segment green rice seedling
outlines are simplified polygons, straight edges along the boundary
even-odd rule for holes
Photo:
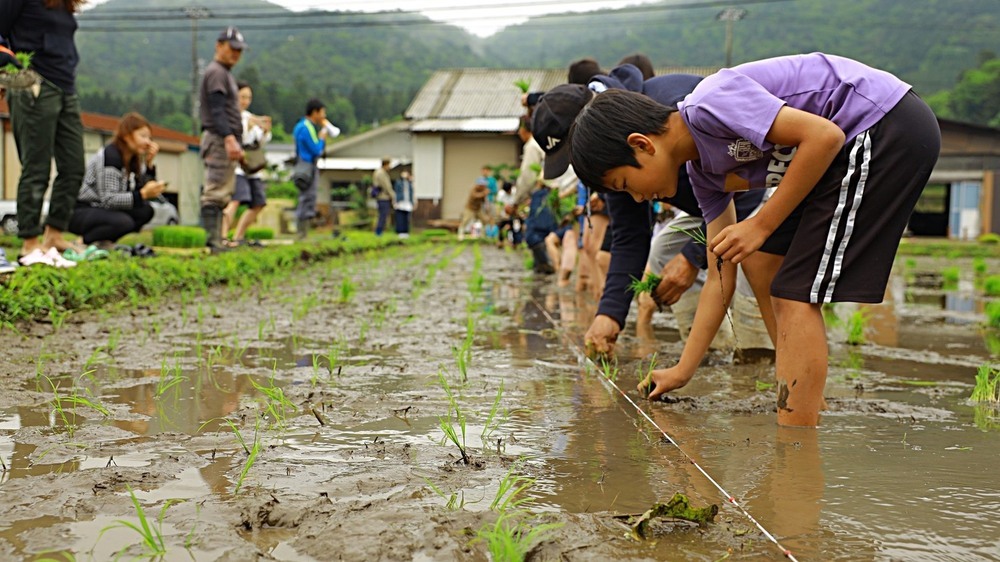
[[[438,487],[426,477],[423,477],[424,480],[432,490],[440,497],[446,500],[446,508],[450,511],[457,511],[463,509],[465,504],[465,500],[464,491],[454,492],[450,494],[446,494]]]
[[[271,240],[275,238],[275,234],[273,229],[265,227],[250,227],[246,230],[245,237],[248,240]]]
[[[108,354],[113,356],[118,347],[121,340],[121,330],[118,328],[112,328],[109,334],[108,340],[106,345],[105,350]]]
[[[268,321],[265,319],[263,319],[258,322],[257,333],[257,337],[258,341],[263,341],[264,331]]]
[[[983,257],[975,257],[973,260],[973,270],[977,278],[978,277],[982,277],[987,273],[988,269],[988,265]]]
[[[158,246],[180,248],[204,248],[207,240],[207,234],[205,230],[199,227],[170,225],[153,228],[153,245]]]
[[[283,427],[289,414],[297,410],[296,406],[285,396],[282,389],[274,385],[274,379],[272,374],[268,381],[268,386],[261,385],[250,376],[250,382],[254,388],[264,396],[265,413],[270,416],[279,427]]]
[[[350,276],[345,275],[341,280],[339,296],[339,302],[343,304],[350,302],[356,290],[356,286]]]
[[[540,542],[551,536],[552,532],[561,527],[563,523],[549,523],[528,527],[518,519],[524,515],[516,513],[502,513],[492,526],[486,525],[477,531],[477,540],[485,543],[493,562],[523,562],[530,551]]]
[[[15,75],[29,68],[34,54],[33,52],[15,52],[14,56],[22,66],[19,68],[13,64],[6,65],[0,69],[0,72],[11,75]]]
[[[839,326],[843,323],[838,315],[836,303],[822,303],[821,309],[824,321],[828,326]]]
[[[449,410],[447,415],[439,417],[439,427],[444,434],[444,438],[441,442],[450,441],[460,450],[463,464],[467,465],[470,464],[470,459],[467,453],[466,440],[466,419],[464,414],[459,406],[443,373],[439,371],[439,384],[445,392],[449,403]],[[455,428],[456,422],[461,433],[460,438]]]
[[[633,293],[636,296],[643,293],[647,293],[652,295],[653,291],[657,288],[662,280],[662,277],[652,272],[646,272],[645,277],[641,280],[637,279],[633,277],[628,287]]]
[[[260,417],[255,421],[254,436],[253,443],[249,449],[247,458],[238,477],[234,491],[234,495],[237,495],[242,487],[245,479],[260,453],[261,449],[261,442],[259,434],[259,425]],[[246,446],[244,442],[244,448],[246,451]]]
[[[161,509],[155,524],[151,524],[149,519],[130,486],[126,485],[128,491],[138,519],[138,524],[123,520],[116,520],[115,524],[102,529],[98,536],[98,541],[108,531],[118,528],[128,528],[139,534],[142,540],[141,544],[146,551],[143,557],[154,558],[159,558],[167,554],[167,550],[162,531],[163,520],[167,509],[171,506],[183,500],[167,500]],[[119,551],[118,556],[122,556],[130,545]]]
[[[764,391],[768,391],[774,387],[775,383],[767,382],[759,380],[755,380],[755,387],[758,392]]]
[[[707,239],[704,230],[700,227],[686,229],[674,226],[670,226],[671,230],[684,234],[691,238],[702,245],[707,246]]]
[[[983,288],[985,296],[1000,296],[1000,275],[990,275],[983,280]]]
[[[535,484],[535,480],[519,474],[514,473],[521,467],[516,463],[501,480],[497,491],[493,500],[490,505],[490,510],[496,511],[504,513],[512,509],[519,509],[522,505],[531,501],[531,498],[525,495],[525,492]]]
[[[181,367],[175,356],[175,361],[173,366],[168,365],[165,357],[161,364],[161,374],[156,389],[156,397],[161,398],[167,392],[172,389],[177,392],[179,384],[188,379],[183,375]]]
[[[86,395],[80,394],[80,391],[75,385],[67,396],[59,392],[59,384],[53,382],[49,377],[42,375],[51,390],[53,397],[50,402],[56,417],[66,429],[69,436],[73,437],[76,427],[76,408],[80,406],[86,407],[96,411],[106,417],[110,416],[110,411],[97,401]]]
[[[487,444],[492,440],[492,436],[507,419],[508,413],[500,409],[504,388],[503,382],[501,381],[491,408],[484,421],[484,425],[481,434],[481,441],[485,452],[487,448]]]
[[[600,357],[601,374],[607,379],[611,381],[616,382],[618,378],[619,372],[618,364],[616,359],[608,360],[604,357]]]
[[[1000,367],[995,366],[988,363],[985,363],[979,366],[975,379],[975,386],[969,400],[980,403],[986,402],[995,404],[1000,402]]]
[[[869,317],[869,313],[867,309],[859,309],[853,313],[848,319],[847,324],[847,343],[850,345],[863,345],[865,342],[865,333]]]
[[[952,288],[957,286],[960,276],[960,268],[956,266],[950,266],[942,269],[942,284],[943,288]]]

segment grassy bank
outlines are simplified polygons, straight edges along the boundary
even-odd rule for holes
[[[992,258],[1000,258],[1000,244],[971,241],[962,241],[939,238],[904,238],[899,245],[898,255],[909,256],[928,256],[954,258],[971,258],[975,257]]]
[[[393,236],[378,237],[366,232],[352,232],[342,238],[260,249],[248,249],[216,255],[161,255],[151,258],[126,258],[115,256],[107,260],[84,263],[70,270],[47,267],[19,268],[0,282],[0,328],[15,328],[19,322],[38,320],[60,324],[74,311],[97,308],[120,302],[135,304],[157,298],[162,295],[203,290],[218,285],[255,286],[277,276],[283,276],[291,269],[340,255],[367,251],[404,243]],[[419,243],[423,238],[414,236],[405,243]]]

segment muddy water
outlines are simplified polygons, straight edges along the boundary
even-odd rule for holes
[[[496,516],[488,510],[503,477],[512,471],[533,478],[531,510],[539,520],[563,524],[534,554],[537,559],[780,560],[783,554],[684,456],[688,454],[799,560],[1000,560],[995,517],[1000,491],[990,474],[1000,449],[1000,418],[966,402],[977,365],[996,359],[993,335],[979,332],[983,304],[967,283],[945,292],[901,266],[884,304],[868,308],[867,344],[846,346],[844,326],[832,326],[828,410],[818,431],[777,429],[771,390],[759,390],[774,378],[769,363],[733,365],[727,352],[713,352],[692,383],[667,404],[641,402],[632,387],[653,353],[666,366],[682,349],[670,318],[657,316],[654,343],[623,335],[617,382],[684,451],[673,445],[592,370],[580,364],[573,349],[594,312],[594,302],[524,274],[521,255],[481,247],[482,289],[469,279],[477,261],[473,249],[442,245],[397,250],[322,264],[251,295],[221,290],[129,314],[78,315],[54,335],[46,325],[26,326],[22,338],[4,334],[3,391],[0,401],[0,453],[8,469],[0,486],[10,510],[0,521],[0,556],[17,560],[45,551],[70,552],[80,559],[142,554],[137,534],[114,526],[117,519],[137,521],[128,488],[152,519],[169,500],[162,524],[168,559],[387,560],[485,560],[485,545],[469,541]],[[634,541],[613,515],[641,512],[681,491],[697,505],[720,504],[716,523],[700,529],[680,524],[661,525],[653,541]],[[453,415],[440,381],[443,376],[465,418],[468,467],[454,445],[442,443],[441,419]],[[465,377],[456,358],[471,327],[474,334]],[[231,427],[258,453],[244,475],[248,457]],[[107,409],[107,415],[66,398],[83,396]],[[845,322],[857,309],[840,304],[833,312]],[[500,414],[486,423],[499,392]],[[941,264],[918,262],[930,274]]]

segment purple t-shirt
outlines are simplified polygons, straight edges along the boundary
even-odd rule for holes
[[[688,162],[689,176],[706,222],[714,221],[728,205],[734,191],[775,187],[780,182],[795,151],[795,147],[774,145],[765,139],[780,108],[785,105],[824,117],[838,125],[849,140],[876,124],[909,91],[910,86],[892,75],[846,58],[818,53],[760,60],[720,71],[703,80],[678,106],[698,149],[700,160]]]

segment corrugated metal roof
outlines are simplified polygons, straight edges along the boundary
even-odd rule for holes
[[[496,133],[513,132],[517,130],[519,123],[519,117],[496,117],[490,118],[444,119],[424,119],[413,122],[410,128],[410,132],[485,132]]]
[[[566,82],[566,71],[562,69],[495,69],[468,68],[436,71],[422,88],[405,112],[405,117],[412,120],[435,119],[461,119],[506,117],[515,119],[525,112],[520,103],[521,92],[514,83],[521,80],[529,82],[531,91],[545,91]],[[682,73],[706,76],[717,71],[717,67],[669,67],[657,69],[657,75],[672,73]]]

